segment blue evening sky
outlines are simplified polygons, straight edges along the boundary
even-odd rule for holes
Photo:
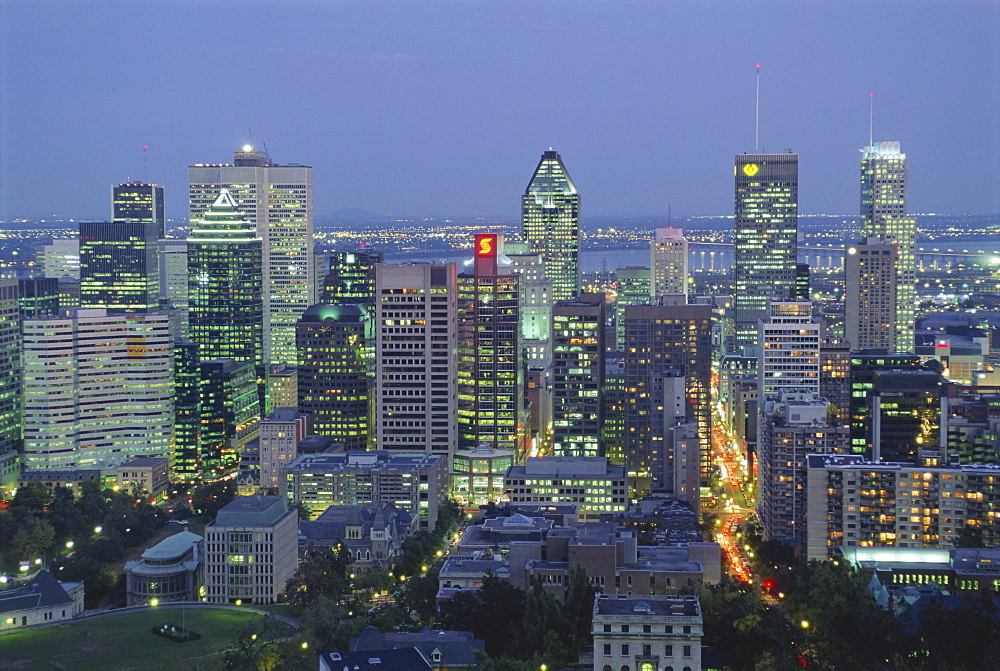
[[[113,1],[0,0],[0,219],[50,217],[107,218],[110,184],[143,177],[143,145],[148,143],[148,179],[165,186],[168,217],[186,217],[186,166],[198,162],[231,162],[232,151],[250,138],[266,145],[275,162],[313,165],[317,215],[355,206],[378,214],[518,216],[520,198],[543,149],[559,150],[582,196],[583,215],[665,215],[669,203],[679,215],[732,213],[732,154],[754,149],[754,63],[762,63],[760,136],[763,150],[800,153],[800,213],[857,214],[859,149],[868,142],[868,91],[875,91],[875,139],[900,140],[910,163],[910,212],[1000,213],[1000,3],[993,1],[735,1],[406,1],[214,0]]]

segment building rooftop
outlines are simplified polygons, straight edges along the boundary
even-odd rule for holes
[[[167,537],[155,545],[145,550],[141,555],[143,560],[162,561],[179,558],[189,551],[193,545],[201,541],[204,538],[185,529],[179,533]]]
[[[0,591],[0,613],[8,613],[70,603],[73,601],[61,583],[55,579],[49,571],[43,569],[25,586]]]
[[[436,468],[441,462],[444,456],[421,453],[402,453],[380,450],[376,451],[326,452],[300,455],[285,468],[292,470],[332,470],[365,469],[374,470],[384,468],[407,470],[415,470],[421,468]]]
[[[289,511],[285,498],[277,496],[253,496],[239,497],[219,510],[213,526],[238,527],[260,527],[269,526],[273,524]]]
[[[150,457],[138,457],[120,465],[118,468],[151,468],[163,465],[169,465],[169,460],[164,457],[160,458]]]
[[[594,615],[626,616],[701,617],[699,596],[693,595],[656,595],[634,596],[598,594],[594,604]]]

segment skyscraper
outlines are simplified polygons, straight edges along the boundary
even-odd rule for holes
[[[159,290],[161,298],[170,302],[178,311],[178,320],[180,324],[180,335],[187,337],[188,331],[188,317],[189,291],[187,249],[187,240],[170,238],[158,240],[159,258]]]
[[[124,183],[112,188],[112,222],[154,223],[157,239],[165,239],[165,222],[163,192],[163,187],[154,184],[136,183]]]
[[[313,251],[312,168],[298,165],[281,166],[271,163],[267,153],[246,144],[241,151],[235,152],[234,165],[196,165],[189,168],[189,206],[192,225],[199,221],[215,200],[221,187],[228,190],[237,206],[255,228],[262,245],[263,264],[262,268],[264,341],[263,362],[273,364],[296,364],[294,324],[307,307],[316,303],[315,258]]]
[[[798,165],[798,154],[739,154],[735,160],[734,277],[734,319],[736,348],[756,343],[758,321],[767,317],[767,299],[790,300],[796,296]]]
[[[686,400],[680,414],[686,420],[695,422],[699,445],[698,466],[702,486],[707,484],[711,457],[711,413],[712,307],[704,305],[629,306],[625,309],[626,465],[628,473],[643,478],[649,478],[654,488],[661,486],[663,474],[656,472],[657,465],[667,462],[663,455],[668,409],[663,401],[672,395],[663,392],[673,376],[683,381],[683,392],[679,395]]]
[[[657,228],[650,243],[650,267],[652,274],[651,299],[655,305],[662,296],[669,294],[688,294],[688,243],[683,234],[683,229],[668,228]]]
[[[383,262],[383,252],[368,248],[361,248],[353,251],[338,251],[331,254],[329,272],[324,281],[322,302],[338,304],[353,303],[374,304],[374,265]]]
[[[551,346],[552,282],[546,277],[542,254],[530,251],[530,245],[524,242],[516,243],[505,242],[504,251],[511,264],[511,272],[519,276],[521,337],[527,365],[532,368],[543,368],[551,365],[552,353]]]
[[[159,305],[158,247],[156,225],[153,221],[132,221],[80,223],[80,307],[107,309],[110,313],[143,312],[156,309]]]
[[[449,470],[457,444],[456,417],[456,385],[457,273],[455,264],[410,264],[398,265],[378,264],[376,268],[375,337],[376,385],[375,433],[377,448],[398,451],[418,451],[447,456]]]
[[[521,359],[520,306],[518,276],[512,272],[511,265],[504,255],[502,236],[494,234],[477,234],[474,239],[474,256],[472,272],[458,275],[458,449],[469,450],[485,443],[488,447],[515,450],[519,456],[526,448],[526,419],[523,400],[524,383]]]
[[[23,387],[25,466],[30,469],[87,468],[116,465],[140,456],[169,457],[173,462],[175,382],[172,316],[160,313],[111,315],[104,309],[67,310],[57,317],[24,320]]]
[[[249,362],[238,363],[230,359],[214,359],[200,363],[201,419],[201,433],[199,443],[199,454],[202,478],[214,479],[230,475],[239,466],[241,455],[246,445],[258,437],[261,414],[258,392],[257,376],[253,365]]]
[[[627,306],[650,304],[652,291],[651,284],[651,269],[647,267],[620,267],[615,270],[615,279],[616,297],[614,306],[615,316],[616,338],[615,349],[623,351],[625,346],[624,341],[624,311]]]
[[[20,393],[21,343],[21,313],[19,303],[19,280],[4,279],[0,281],[0,455],[19,446],[21,434],[21,398]]]
[[[900,143],[882,141],[864,148],[861,164],[861,244],[856,246],[857,252],[852,255],[848,249],[847,269],[857,274],[857,284],[847,283],[847,304],[855,307],[857,311],[846,315],[848,333],[854,332],[859,341],[850,343],[855,348],[878,346],[897,352],[912,352],[914,347],[915,249],[916,221],[907,215],[907,176],[906,155],[900,152]],[[891,318],[885,319],[886,305],[893,303]],[[890,275],[888,284],[884,283],[883,276]],[[867,264],[861,254],[867,251]]]
[[[768,396],[776,397],[782,391],[807,391],[818,396],[820,389],[820,324],[812,319],[812,306],[810,302],[794,301],[769,301],[767,317],[760,321],[759,330],[760,353],[758,367],[758,391],[761,409]]]
[[[193,224],[188,244],[189,308],[190,339],[200,345],[199,355],[202,361],[224,358],[255,365],[260,380],[265,376],[262,348],[262,313],[263,309],[261,251],[261,241],[252,222],[246,218],[227,189],[222,189],[209,209]]]
[[[522,199],[522,232],[524,240],[530,244],[532,250],[542,254],[547,278],[552,282],[552,301],[574,300],[580,292],[579,222],[580,212],[580,197],[558,153],[550,149],[544,152]]]
[[[368,306],[348,304],[339,305],[317,304],[305,310],[296,327],[296,333],[299,363],[297,378],[297,406],[299,411],[310,414],[313,432],[331,437],[335,442],[344,443],[344,450],[367,450],[372,443],[372,361],[370,349],[373,345],[373,320]]]
[[[604,293],[584,293],[578,298],[556,303],[553,308],[552,325],[553,371],[553,456],[580,457],[596,457],[605,455],[602,443],[604,413],[603,392],[605,369],[605,323],[606,305]]]

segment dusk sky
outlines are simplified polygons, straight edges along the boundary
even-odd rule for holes
[[[143,144],[148,145],[148,180],[165,186],[168,218],[186,217],[187,165],[232,162],[232,151],[250,139],[266,146],[274,162],[313,165],[316,215],[354,207],[381,214],[519,216],[521,195],[543,150],[559,150],[582,196],[582,215],[662,215],[732,214],[734,153],[754,150],[754,63],[761,62],[761,148],[800,153],[800,213],[858,214],[859,149],[868,142],[869,91],[874,91],[875,140],[899,140],[910,161],[910,212],[999,213],[1000,204],[1000,2],[991,1],[704,1],[700,2],[474,1],[386,2],[187,0],[144,2],[0,0],[0,217],[106,219],[110,184],[143,178]]]

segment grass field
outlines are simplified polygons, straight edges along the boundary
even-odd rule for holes
[[[151,633],[150,628],[168,623],[182,625],[181,609],[163,609],[134,612],[65,625],[0,633],[0,669],[66,669],[86,671],[121,669],[169,669],[173,671],[184,671],[188,669],[222,669],[222,655],[234,639],[237,631],[250,619],[260,616],[244,611],[221,609],[188,608],[183,615],[187,628],[202,635],[201,640],[178,643]]]

